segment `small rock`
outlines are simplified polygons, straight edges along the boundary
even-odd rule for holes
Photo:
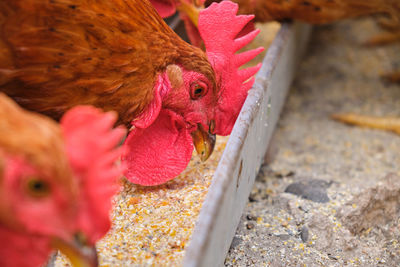
[[[250,214],[249,214],[246,216],[247,220],[256,221],[257,219],[257,217]]]
[[[303,226],[300,231],[300,235],[301,239],[304,243],[308,241],[309,235],[309,231],[307,227],[305,226]]]
[[[248,200],[249,198],[249,202],[258,202],[258,200],[257,200],[255,195],[254,194],[250,194]]]
[[[338,258],[334,256],[329,253],[327,254],[330,259],[334,260],[338,260]]]
[[[301,182],[296,182],[289,185],[285,190],[286,193],[290,193],[315,202],[322,203],[326,203],[330,201],[329,197],[327,196],[326,189],[333,183],[331,182],[327,182],[323,180],[313,179],[312,180]]]
[[[246,228],[249,230],[253,229],[255,225],[253,224],[255,223],[249,222],[246,224]]]
[[[243,240],[239,237],[237,237],[235,236],[232,241],[230,248],[231,249],[233,249],[240,244]]]

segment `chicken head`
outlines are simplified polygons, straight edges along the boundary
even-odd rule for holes
[[[157,185],[172,179],[184,170],[190,160],[193,149],[192,139],[197,151],[202,159],[206,160],[211,153],[215,140],[215,134],[228,135],[231,131],[249,90],[254,82],[253,76],[260,68],[261,64],[251,68],[238,70],[241,66],[259,54],[264,48],[255,49],[239,54],[235,53],[252,41],[259,32],[257,29],[244,36],[237,38],[238,34],[254,16],[237,16],[238,5],[231,2],[224,1],[201,11],[199,17],[199,31],[206,47],[206,56],[212,68],[208,76],[200,72],[188,70],[184,66],[175,64],[167,67],[165,72],[159,75],[155,87],[155,96],[151,104],[141,115],[132,122],[133,128],[125,141],[122,160],[127,163],[126,177],[134,183],[145,185]]]
[[[71,261],[76,266],[97,266],[95,242],[107,232],[110,226],[109,214],[111,207],[111,198],[118,191],[117,180],[123,170],[114,164],[119,151],[115,147],[126,132],[121,128],[111,129],[116,119],[114,114],[104,113],[91,107],[78,106],[65,114],[62,124],[62,129],[50,119],[40,115],[27,112],[20,108],[4,95],[0,94],[0,133],[0,241],[6,245],[0,248],[0,266],[42,266],[53,249],[60,249]],[[78,141],[82,135],[91,136],[97,133],[100,138],[94,141],[84,143]],[[81,162],[84,158],[95,161],[85,165]]]

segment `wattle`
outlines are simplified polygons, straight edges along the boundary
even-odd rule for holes
[[[177,114],[167,109],[162,109],[157,118],[151,125],[146,128],[141,128],[137,127],[130,132],[123,146],[122,160],[126,167],[125,175],[130,182],[137,184],[151,186],[162,184],[178,176],[187,166],[191,158],[193,147],[192,139],[190,133],[183,118]]]
[[[52,250],[49,243],[49,239],[43,237],[23,235],[13,231],[0,227],[0,241],[2,245],[0,249],[0,266],[5,267],[13,266],[14,267],[31,267],[44,266],[47,261],[50,254]]]

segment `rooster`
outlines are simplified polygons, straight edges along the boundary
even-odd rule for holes
[[[65,111],[77,105],[91,105],[107,110],[115,110],[119,115],[118,122],[132,128],[124,143],[122,160],[127,166],[126,177],[132,182],[144,185],[154,185],[163,183],[175,177],[187,166],[193,152],[193,144],[203,160],[211,154],[216,134],[229,135],[249,90],[254,82],[253,76],[262,65],[238,70],[241,66],[253,58],[264,49],[260,48],[240,54],[234,54],[254,39],[257,34],[256,30],[241,38],[236,38],[237,34],[254,16],[236,16],[237,5],[230,2],[215,4],[200,12],[198,23],[199,32],[205,43],[206,52],[187,44],[170,29],[147,0],[0,0],[0,89],[26,109],[37,111],[58,120]]]
[[[112,129],[116,117],[114,113],[103,113],[97,109],[87,106],[76,107],[66,113],[61,120],[60,126],[45,116],[28,112],[22,109],[9,98],[0,93],[0,242],[3,244],[0,249],[0,266],[42,266],[53,249],[59,249],[71,259],[75,266],[96,266],[97,259],[94,243],[109,230],[111,222],[109,216],[112,197],[119,188],[117,183],[122,171],[121,166],[116,166],[115,161],[120,153],[120,149],[114,149],[126,132],[122,127]]]

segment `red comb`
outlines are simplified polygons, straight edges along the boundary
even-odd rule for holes
[[[264,50],[262,47],[238,54],[234,54],[239,50],[251,42],[258,34],[260,30],[255,30],[242,37],[237,37],[249,21],[253,19],[254,15],[236,15],[238,9],[238,5],[229,1],[223,1],[220,3],[214,3],[200,12],[198,28],[205,45],[208,58],[214,69],[217,75],[220,91],[219,100],[216,113],[216,124],[215,133],[221,135],[228,135],[231,131],[247,95],[247,91],[251,88],[254,82],[254,77],[250,78],[261,68],[261,63],[253,67],[239,70],[240,67],[255,57]]]
[[[122,175],[123,169],[121,165],[117,165],[116,161],[120,158],[121,148],[116,148],[127,131],[122,127],[112,128],[117,118],[115,112],[109,112],[105,113],[100,110],[90,106],[78,106],[67,112],[61,120],[61,124],[65,140],[67,153],[73,170],[77,177],[81,179],[82,193],[80,219],[80,227],[88,236],[91,242],[93,243],[100,238],[109,230],[111,223],[109,218],[112,197],[119,191],[118,178]]]

